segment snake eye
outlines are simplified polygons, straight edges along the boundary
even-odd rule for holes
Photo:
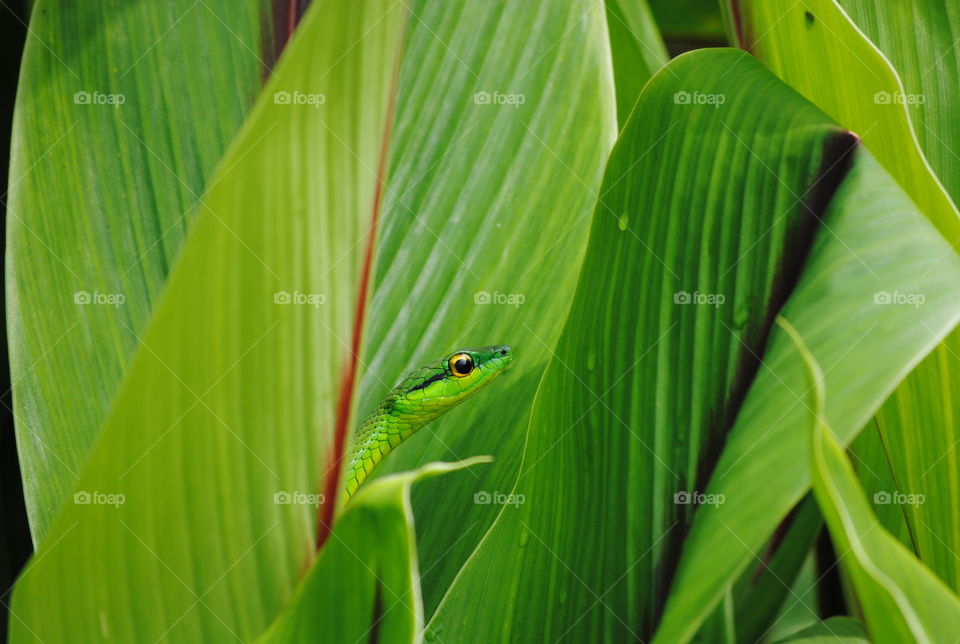
[[[448,364],[450,370],[452,374],[458,377],[465,377],[469,375],[473,369],[474,365],[473,359],[469,354],[463,353],[459,353],[450,357]]]

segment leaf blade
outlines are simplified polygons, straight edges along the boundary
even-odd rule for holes
[[[429,630],[458,628],[478,640],[581,638],[601,641],[643,637],[654,626],[673,547],[660,541],[686,512],[669,502],[683,488],[671,487],[670,468],[683,473],[678,484],[697,484],[706,446],[723,429],[724,405],[738,406],[729,381],[710,385],[703,374],[748,380],[737,367],[751,352],[740,345],[763,342],[765,313],[778,308],[803,260],[803,236],[786,215],[770,235],[767,217],[785,210],[801,219],[806,207],[788,210],[825,168],[830,169],[851,143],[833,123],[745,54],[723,50],[682,55],[648,84],[607,168],[606,185],[619,184],[596,209],[584,272],[559,348],[543,379],[531,421],[521,476],[512,492],[527,499],[519,508],[505,507],[427,626]],[[929,261],[927,244],[940,238],[881,171],[864,160],[862,173],[877,172],[899,199],[893,213],[910,220],[909,230],[917,232],[909,255],[913,261]],[[720,293],[730,296],[730,306],[717,312],[727,329],[708,314],[677,313],[680,292]],[[821,262],[840,260],[844,272],[871,275],[840,241]],[[724,215],[745,219],[743,236],[709,236]],[[939,325],[953,323],[960,314],[941,291],[933,317]],[[720,106],[677,99],[678,91],[727,98]],[[739,267],[737,244],[755,246],[751,233],[761,238],[760,251]],[[646,380],[622,385],[617,380],[638,359]],[[758,161],[728,123],[749,126]],[[758,108],[747,96],[774,96],[782,109]],[[575,526],[604,526],[585,547]],[[646,159],[644,152],[662,136],[664,158]],[[859,315],[870,318],[878,312],[869,300],[858,302]],[[753,333],[728,337],[738,317]],[[716,69],[727,69],[736,62],[739,74],[724,82]],[[744,163],[718,162],[724,173],[712,172],[714,159],[728,156]],[[884,254],[869,254],[872,270],[889,261]],[[822,187],[817,203],[832,204],[830,188]],[[851,244],[859,251],[873,247],[870,236]],[[890,318],[890,326],[907,325],[901,310]],[[620,185],[616,168],[629,168],[633,174]],[[878,238],[890,231],[858,222]],[[686,217],[705,217],[707,225],[688,224]],[[668,433],[678,426],[688,432],[679,439]],[[629,434],[662,430],[641,440]],[[741,195],[753,198],[745,215]],[[736,268],[721,278],[726,260]],[[839,181],[845,176],[842,168],[830,180]],[[918,334],[924,347],[931,341],[925,334]],[[633,301],[639,312],[626,316]],[[866,205],[858,216],[869,219]]]
[[[959,260],[886,173],[866,151],[860,150],[851,172],[824,220],[839,244],[821,242],[781,315],[797,328],[820,363],[827,364],[827,389],[837,392],[828,401],[826,417],[843,441],[851,441],[901,379],[957,325],[956,279],[941,280],[940,268],[953,274]],[[745,400],[708,487],[708,492],[726,495],[728,502],[713,513],[700,513],[695,519],[656,640],[660,641],[685,640],[692,636],[705,611],[719,600],[725,579],[750,561],[783,516],[802,497],[811,483],[806,465],[809,446],[801,429],[806,418],[800,395],[806,381],[785,334],[774,329],[763,356],[764,366]],[[931,309],[917,311],[909,305],[891,306],[875,303],[876,293],[889,288],[902,293],[924,292],[938,301]],[[843,321],[848,333],[835,334],[829,320]],[[887,239],[884,253],[869,239]],[[926,265],[915,273],[905,274],[915,261]],[[873,368],[867,372],[859,368],[868,355]],[[735,491],[751,489],[749,499]],[[865,350],[870,346],[883,347],[883,352]],[[866,351],[862,360],[855,357],[859,350]],[[715,552],[726,553],[718,560]]]
[[[126,4],[121,10],[102,4],[46,0],[33,12],[23,60],[12,134],[8,216],[7,309],[14,411],[26,502],[34,544],[38,544],[76,481],[158,295],[185,236],[193,210],[216,165],[260,89],[263,73],[273,64],[273,45],[266,0]],[[202,57],[209,65],[191,64]]]
[[[800,336],[790,325],[786,325],[814,381],[813,427],[811,432],[813,488],[838,551],[843,553],[842,564],[850,573],[865,615],[868,629],[877,642],[898,642],[908,640],[953,642],[960,633],[960,600],[945,584],[913,557],[903,544],[881,527],[870,509],[852,466],[837,438],[823,419],[824,395],[822,371]]]
[[[332,0],[314,5],[289,45],[287,53],[221,165],[159,303],[79,484],[80,496],[66,506],[14,590],[14,610],[21,618],[10,635],[13,641],[27,641],[35,634],[51,640],[98,641],[107,633],[121,640],[253,638],[264,630],[296,587],[299,575],[314,555],[318,498],[315,489],[329,453],[338,378],[349,351],[337,342],[351,327],[362,257],[356,249],[367,234],[377,181],[367,170],[381,155],[388,106],[405,13],[399,3]],[[137,593],[116,593],[115,588],[127,578],[153,579]],[[115,507],[98,503],[96,494],[124,495]],[[294,93],[325,96],[318,105],[294,99]],[[63,570],[75,571],[68,583],[56,583]]]
[[[358,413],[369,413],[409,371],[462,347],[509,343],[517,350],[509,373],[467,403],[447,413],[403,442],[375,472],[376,476],[414,469],[424,462],[492,453],[496,460],[490,467],[462,472],[415,487],[412,496],[418,526],[425,609],[429,616],[495,517],[496,507],[472,503],[476,492],[507,492],[516,476],[533,395],[567,311],[585,247],[592,206],[609,150],[616,136],[616,102],[603,4],[589,0],[541,4],[515,0],[503,3],[415,3],[401,71],[369,321],[364,331]],[[565,106],[561,119],[547,116],[557,104]],[[497,103],[513,97],[523,103]]]

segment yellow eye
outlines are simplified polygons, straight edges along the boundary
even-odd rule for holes
[[[453,375],[459,377],[466,377],[471,373],[474,367],[474,363],[472,358],[469,354],[463,353],[459,353],[450,357],[448,364],[450,370]]]

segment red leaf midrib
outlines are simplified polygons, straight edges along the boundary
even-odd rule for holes
[[[392,129],[403,43],[400,37],[396,55],[376,175],[376,181],[370,225],[368,229],[357,297],[350,352],[341,378],[338,397],[333,446],[321,485],[324,501],[319,508],[316,547],[319,552],[332,529],[338,493],[340,466],[343,461],[354,393],[357,368],[368,299],[369,287],[382,200],[390,138]],[[293,5],[297,0],[290,0]]]

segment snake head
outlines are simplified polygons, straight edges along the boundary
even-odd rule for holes
[[[418,369],[410,374],[393,393],[393,408],[398,414],[419,419],[426,422],[475,394],[501,374],[512,363],[513,349],[507,345],[494,345],[475,349],[459,349],[432,365]]]
[[[366,419],[359,429],[347,467],[345,486],[346,498],[350,497],[384,457],[412,433],[438,416],[476,393],[492,381],[509,366],[513,358],[513,349],[505,344],[474,349],[462,349],[450,354],[436,363],[416,370],[409,374]]]

